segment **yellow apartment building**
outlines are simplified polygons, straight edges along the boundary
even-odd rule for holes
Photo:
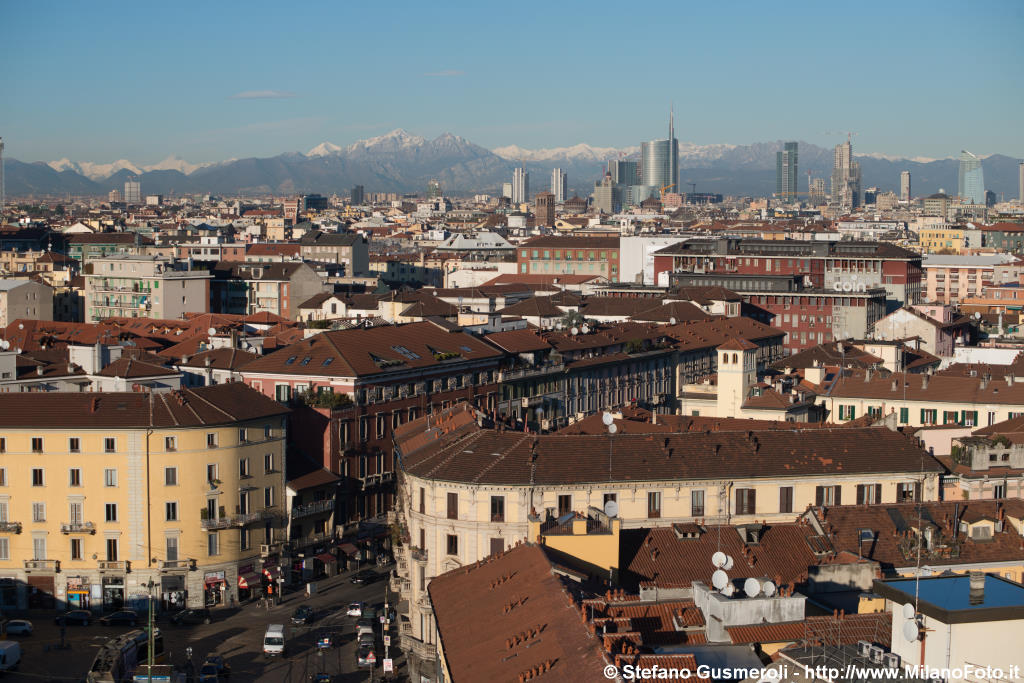
[[[286,407],[237,382],[162,393],[37,393],[0,395],[0,608],[85,608],[99,611],[126,607],[145,609],[150,592],[166,608],[229,604],[280,578],[279,552],[286,533],[285,478]]]

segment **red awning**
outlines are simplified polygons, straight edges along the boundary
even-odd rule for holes
[[[247,572],[238,576],[238,587],[248,589],[259,587],[262,585],[261,575],[253,572]]]
[[[265,576],[272,581],[274,581],[281,577],[282,575],[280,567],[265,567],[263,570],[264,577]]]
[[[337,558],[333,554],[324,552],[316,556],[316,558],[325,563],[336,562]]]
[[[358,548],[353,544],[347,542],[339,544],[338,548],[347,555],[354,555],[358,553]]]

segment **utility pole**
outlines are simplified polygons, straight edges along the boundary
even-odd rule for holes
[[[152,672],[154,649],[153,616],[153,599],[152,592],[153,582],[151,578],[147,585],[148,591],[148,672],[148,683],[152,683]]]

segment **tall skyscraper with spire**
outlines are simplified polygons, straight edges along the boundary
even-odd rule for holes
[[[853,160],[852,143],[848,137],[847,142],[836,146],[834,152],[834,164],[831,181],[832,202],[846,209],[858,208],[861,203],[861,173],[859,164]]]
[[[985,205],[985,185],[981,159],[968,151],[962,149],[959,161],[958,193],[959,197],[973,204]]]
[[[679,192],[678,169],[678,143],[674,134],[674,106],[670,111],[668,139],[651,141],[642,143],[641,150],[641,166],[642,184],[654,187],[656,191],[663,188],[667,191]]]
[[[795,199],[798,190],[797,186],[798,172],[798,142],[786,142],[782,151],[777,152],[777,171],[776,194],[779,198],[787,201]]]

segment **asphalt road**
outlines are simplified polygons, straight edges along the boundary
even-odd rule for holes
[[[381,610],[384,605],[386,578],[389,568],[380,570],[382,579],[368,585],[350,584],[351,572],[317,582],[318,592],[308,599],[303,592],[286,593],[284,602],[270,609],[251,604],[240,607],[215,609],[210,625],[175,626],[166,621],[158,622],[171,663],[185,665],[187,647],[192,647],[192,659],[197,669],[207,654],[219,653],[231,666],[231,683],[306,683],[312,673],[331,673],[333,683],[381,680],[383,653],[382,628],[378,623],[376,651],[379,661],[373,670],[357,667],[355,619],[345,615],[349,602],[361,601]],[[59,649],[59,629],[51,616],[31,616],[35,631],[32,636],[10,636],[22,644],[23,656],[19,671],[5,674],[5,681],[30,683],[82,681],[98,650],[108,638],[132,629],[124,626],[106,627],[95,624],[66,627],[66,649]],[[265,658],[262,652],[262,641],[266,626],[273,623],[286,625],[287,658]],[[290,622],[291,613],[302,604],[315,609],[316,619],[308,626],[293,626]],[[318,634],[325,629],[333,633],[335,644],[330,650],[318,652],[315,647]],[[404,659],[394,645],[389,652],[395,660],[397,680],[406,680]],[[397,627],[392,626],[393,643],[397,643]],[[396,596],[391,594],[391,605],[395,604]]]

